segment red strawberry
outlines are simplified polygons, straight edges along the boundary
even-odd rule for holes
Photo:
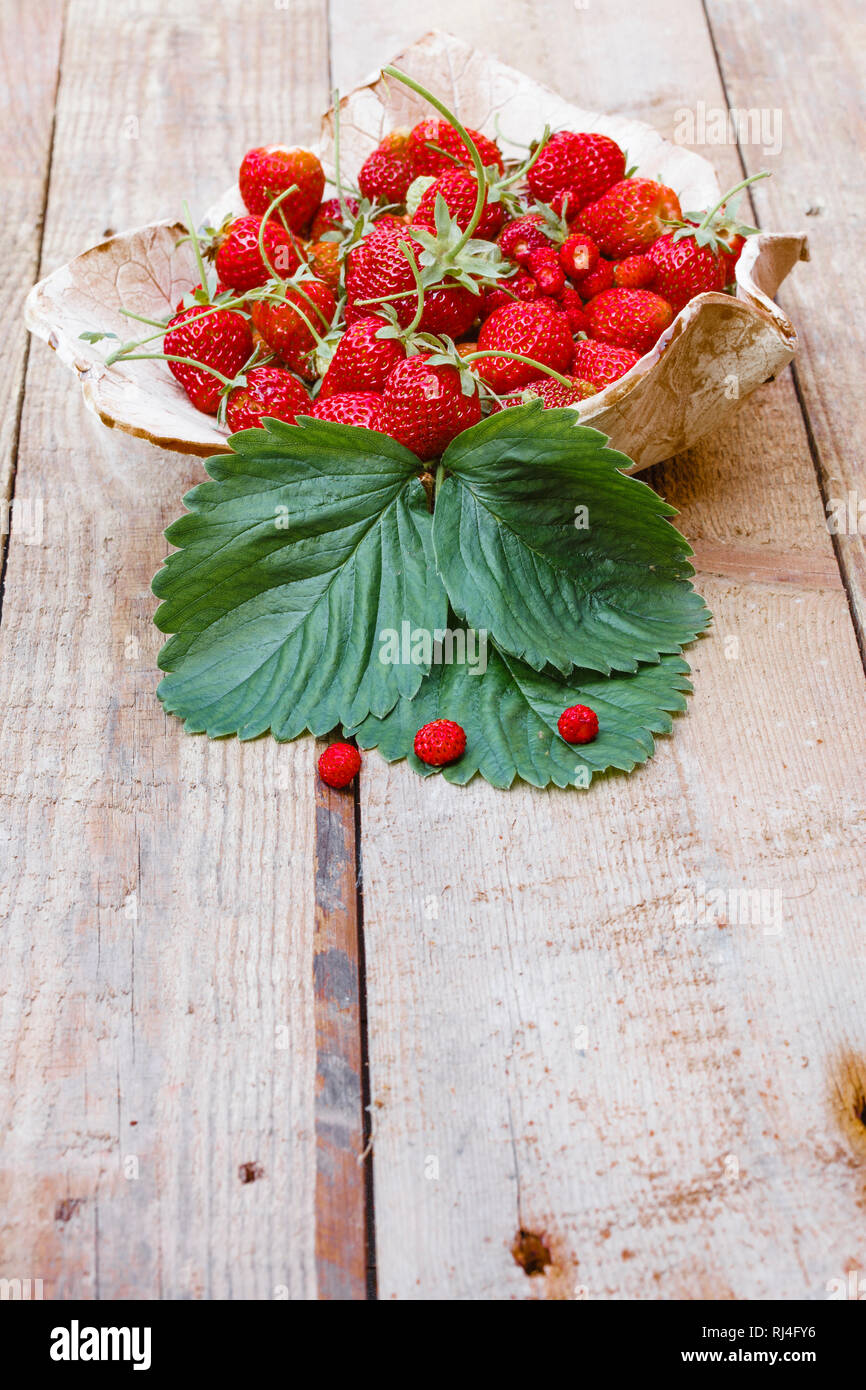
[[[702,292],[723,290],[728,277],[728,269],[724,259],[712,246],[699,246],[694,237],[688,235],[676,240],[675,233],[668,233],[660,238],[648,252],[656,272],[655,288],[669,300],[675,312],[679,312],[691,298]]]
[[[523,389],[521,395],[505,401],[505,406],[515,406],[525,403],[527,399],[540,398],[545,409],[570,406],[597,393],[596,388],[590,383],[574,377],[571,385],[567,387],[553,378],[545,377],[530,381]]]
[[[731,283],[735,277],[735,268],[745,243],[746,238],[739,233],[731,234],[726,251],[724,242],[719,244],[719,251],[725,268],[726,284]]]
[[[503,256],[512,260],[525,267],[530,253],[538,249],[549,249],[552,245],[551,238],[543,231],[544,219],[540,213],[527,213],[507,223],[498,236],[497,243]]]
[[[377,306],[363,302],[405,291],[405,296],[391,302],[400,323],[405,327],[411,322],[417,308],[417,295],[413,273],[400,244],[405,243],[417,264],[422,249],[406,228],[377,225],[351,253],[346,280],[347,301],[346,322],[350,323],[370,314]],[[479,300],[469,289],[458,288],[435,288],[427,291],[420,326],[422,330],[458,338],[467,331],[478,312]]]
[[[246,363],[253,351],[253,339],[247,320],[239,313],[229,310],[210,310],[204,305],[195,305],[176,314],[171,320],[163,341],[163,351],[169,355],[189,358],[215,369],[232,380]],[[216,415],[224,383],[211,373],[182,363],[169,362],[170,370],[184,388],[195,407],[204,413]]]
[[[565,275],[554,247],[550,246],[531,251],[527,259],[527,269],[538,285],[543,295],[556,298],[565,290]]]
[[[341,337],[326,372],[317,398],[320,402],[336,394],[378,391],[382,391],[392,369],[407,356],[403,344],[393,337],[378,338],[378,333],[386,325],[382,318],[370,315],[356,320]]]
[[[558,730],[563,739],[570,744],[583,744],[593,741],[598,734],[599,724],[597,716],[591,708],[581,705],[575,705],[565,710],[560,716],[558,722]]]
[[[361,768],[361,755],[355,746],[342,742],[337,742],[325,749],[318,760],[318,768],[321,779],[329,786],[336,789],[346,788]]]
[[[271,271],[262,259],[259,248],[259,235],[262,221],[261,217],[251,215],[239,218],[230,223],[221,235],[215,257],[215,267],[221,282],[240,293],[264,284],[271,277]],[[300,258],[292,237],[278,221],[270,218],[265,227],[263,239],[268,260],[280,278],[289,278],[299,266]]]
[[[381,394],[373,392],[353,392],[334,395],[323,401],[318,400],[310,412],[315,418],[383,432],[384,402]]]
[[[262,215],[276,196],[295,185],[296,189],[285,198],[279,207],[289,226],[295,233],[304,231],[320,203],[325,182],[321,163],[315,154],[306,150],[281,146],[269,146],[250,150],[243,159],[239,174],[241,196],[249,212]]]
[[[572,370],[576,376],[591,383],[601,390],[626,373],[639,359],[639,354],[630,349],[616,347],[601,341],[581,340],[575,343]]]
[[[387,432],[424,461],[439,456],[455,436],[481,419],[481,405],[477,391],[469,395],[463,394],[460,375],[455,367],[447,365],[428,366],[428,353],[421,353],[408,358],[393,369],[384,388]]]
[[[435,206],[437,195],[442,194],[450,213],[462,231],[466,230],[472,217],[477,199],[478,183],[473,170],[453,166],[437,176],[432,184],[424,191],[416,211],[411,220],[413,225],[423,226],[435,230]],[[485,206],[480,220],[473,234],[477,238],[495,239],[506,218],[505,208],[499,203],[488,201],[485,193]]]
[[[679,201],[673,190],[652,180],[640,178],[630,178],[614,184],[596,201],[583,208],[579,220],[579,227],[591,236],[605,256],[619,259],[647,249],[665,230],[665,223],[670,220],[679,221],[682,217]]]
[[[522,271],[486,291],[482,297],[480,313],[480,318],[486,318],[496,309],[517,299],[526,302],[538,299],[541,292],[536,280],[529,274]]]
[[[587,300],[613,286],[614,267],[612,262],[600,257],[593,271],[581,277],[576,283],[582,297]]]
[[[567,287],[559,297],[559,306],[567,318],[571,332],[575,335],[581,332],[587,333],[589,329],[589,320],[584,310],[580,294],[575,288]]]
[[[447,719],[437,719],[419,729],[414,740],[414,752],[419,759],[430,766],[442,766],[455,761],[465,753],[466,741],[465,732],[459,724]]]
[[[569,225],[577,219],[582,205],[576,193],[565,189],[555,194],[551,200],[550,206],[555,214]]]
[[[570,365],[573,349],[571,333],[565,315],[551,308],[548,300],[533,303],[514,303],[502,306],[486,319],[480,331],[478,342],[479,352],[494,350],[494,354],[476,364],[477,373],[497,392],[511,391],[524,385],[538,375],[537,367],[495,355],[496,350],[518,353],[562,373]]]
[[[559,259],[566,273],[577,281],[594,271],[599,261],[599,251],[594,241],[584,233],[576,232],[570,234],[559,249]]]
[[[613,284],[619,288],[649,288],[654,282],[656,275],[656,268],[649,254],[635,254],[615,263],[613,274]]]
[[[527,174],[527,184],[534,198],[548,204],[558,192],[569,191],[581,206],[596,200],[625,175],[625,155],[615,141],[599,133],[561,131],[552,136]]]
[[[322,202],[313,220],[310,230],[310,236],[313,241],[319,241],[327,231],[342,231],[342,213],[339,198],[335,197]],[[353,217],[357,215],[359,206],[356,198],[345,196],[346,209]]]
[[[293,424],[297,415],[311,413],[311,402],[305,389],[290,372],[269,365],[251,369],[246,376],[246,385],[232,390],[227,397],[226,420],[232,432],[261,426],[263,416],[271,417]]]
[[[433,118],[421,122],[413,128],[409,135],[408,150],[414,177],[425,175],[435,175],[453,166],[454,162],[467,166],[472,164],[471,156],[458,134],[448,122]],[[495,166],[501,171],[503,167],[502,157],[496,145],[477,131],[467,128],[467,132],[475,144],[484,167]],[[434,150],[430,145],[440,147]]]
[[[297,373],[314,380],[316,373],[309,361],[309,355],[315,347],[319,338],[327,332],[336,310],[336,302],[330,288],[320,280],[308,279],[293,287],[287,288],[285,302],[256,301],[252,308],[253,324],[266,344],[275,352]]]
[[[590,321],[590,334],[592,338],[610,343],[615,346],[629,348],[641,355],[650,350],[660,335],[673,321],[674,314],[669,302],[651,291],[639,289],[611,288],[594,297],[586,306],[586,314]]]
[[[404,130],[395,130],[387,134],[365,161],[358,175],[358,186],[363,196],[371,201],[378,199],[386,203],[404,204],[408,189],[414,177],[408,146],[408,132]]]
[[[340,290],[342,269],[339,257],[339,248],[337,243],[329,241],[313,241],[307,245],[303,253],[308,264],[316,277],[328,285],[330,289],[336,293]]]

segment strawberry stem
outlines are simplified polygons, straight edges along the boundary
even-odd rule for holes
[[[335,87],[332,96],[334,115],[334,149],[335,183],[339,205],[344,223],[352,222],[352,218],[343,188],[340,167],[340,102],[339,89]]]
[[[424,311],[424,288],[418,268],[409,246],[406,242],[401,241],[398,245],[409,265],[415,282],[418,302],[415,314],[410,324],[406,330],[406,336],[412,335],[418,328]]]
[[[198,237],[192,219],[188,201],[183,202],[184,219],[194,251],[200,278],[200,282],[209,302],[212,298],[208,283]]]
[[[124,356],[123,361],[138,360],[158,360],[178,363],[192,367],[209,373],[217,378],[227,387],[233,386],[235,382],[227,377],[216,369],[194,359],[173,354],[155,353],[145,354],[137,353]]]
[[[270,260],[265,249],[264,236],[267,224],[271,214],[292,192],[298,191],[298,184],[292,184],[289,188],[280,193],[272,200],[261,219],[258,236],[258,245],[262,261],[274,279],[281,279]],[[296,245],[293,235],[290,240]]]
[[[715,214],[738,192],[757,181],[770,176],[769,171],[763,171],[747,177],[725,193],[719,200],[716,205],[708,210],[699,226],[698,230],[703,230],[709,227]]]
[[[566,377],[543,363],[524,355],[500,349],[470,353],[461,357],[464,363],[487,358],[502,358],[524,363],[551,377],[561,384],[570,388],[575,384]]]

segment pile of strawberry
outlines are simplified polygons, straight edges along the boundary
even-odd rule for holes
[[[325,198],[325,174],[315,153],[278,146],[250,150],[241,163],[239,185],[247,213],[203,234],[190,231],[202,279],[166,324],[154,323],[164,354],[140,350],[150,339],[123,345],[108,360],[162,355],[198,410],[223,417],[232,432],[258,426],[265,416],[292,423],[299,414],[384,432],[427,461],[438,457],[455,436],[487,414],[538,396],[546,407],[573,405],[616,381],[638,363],[694,295],[729,288],[745,236],[755,230],[737,223],[729,195],[706,213],[683,213],[675,190],[627,171],[627,155],[610,137],[594,132],[547,131],[522,164],[505,160],[494,140],[464,128],[427,92],[442,117],[389,133],[363,164],[356,189],[346,191],[337,172],[338,196]]]

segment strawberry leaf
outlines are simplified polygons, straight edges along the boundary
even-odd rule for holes
[[[689,667],[680,657],[666,656],[657,664],[641,665],[635,673],[603,676],[593,671],[575,669],[567,680],[550,670],[541,673],[490,645],[484,672],[472,674],[477,661],[434,665],[413,700],[402,699],[384,719],[369,717],[350,731],[363,749],[375,747],[390,762],[406,757],[414,770],[425,777],[439,770],[421,763],[412,750],[415,732],[425,723],[442,716],[458,722],[466,732],[468,746],[460,761],[441,770],[447,781],[463,786],[478,772],[495,787],[508,788],[517,777],[535,786],[588,787],[593,776],[612,768],[628,772],[653,755],[655,734],[671,732],[671,713],[685,709]],[[569,745],[559,735],[556,722],[565,708],[576,703],[587,704],[599,716],[599,734],[591,744]],[[477,659],[478,647],[469,650]]]
[[[455,438],[441,459],[447,476],[437,492],[433,531],[436,561],[454,610],[473,628],[488,630],[498,646],[539,670],[550,664],[565,675],[576,665],[602,671],[635,670],[639,661],[655,661],[693,639],[707,625],[709,614],[690,583],[689,545],[667,520],[675,511],[643,483],[620,472],[631,460],[608,448],[605,435],[578,424],[574,410],[543,410],[540,400],[495,414]]]
[[[154,620],[162,631],[174,634],[160,653],[160,667],[168,672],[158,690],[165,709],[184,718],[187,731],[252,738],[270,729],[278,740],[291,739],[306,729],[318,735],[373,714],[383,717],[401,696],[411,700],[430,664],[397,665],[380,661],[380,633],[408,624],[431,630],[443,625],[448,605],[433,563],[430,515],[416,457],[386,435],[305,417],[295,426],[268,419],[265,428],[240,432],[229,440],[233,453],[207,460],[211,480],[194,489],[184,500],[190,511],[165,532],[170,543],[179,547],[153,581],[154,592],[163,600]]]

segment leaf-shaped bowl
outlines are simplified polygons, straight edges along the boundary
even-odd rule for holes
[[[684,309],[654,347],[628,374],[580,407],[580,419],[610,435],[612,445],[631,457],[637,470],[674,455],[727,421],[750,391],[775,376],[793,357],[798,340],[793,326],[772,298],[797,260],[808,258],[805,236],[762,234],[749,238],[737,266],[737,294],[700,294]],[[205,456],[226,449],[226,432],[212,418],[197,412],[162,362],[104,363],[112,343],[87,344],[79,334],[96,328],[128,339],[134,331],[120,306],[148,318],[162,318],[199,279],[181,225],[161,222],[116,235],[88,250],[34,286],[26,302],[26,324],[78,373],[86,403],[105,423],[173,450]],[[713,166],[698,154],[668,142],[646,123],[581,110],[523,74],[445,34],[433,32],[409,48],[394,61],[453,108],[464,123],[500,140],[505,151],[515,154],[506,137],[539,134],[544,125],[605,132],[620,143],[641,175],[660,177],[679,193],[684,208],[710,207],[720,193]],[[377,76],[341,101],[341,165],[347,181],[354,181],[361,164],[389,128],[412,125],[431,113],[422,100],[400,84]],[[334,119],[332,110],[325,115],[317,149],[328,174],[333,174]],[[206,221],[244,211],[236,185],[204,216]]]

